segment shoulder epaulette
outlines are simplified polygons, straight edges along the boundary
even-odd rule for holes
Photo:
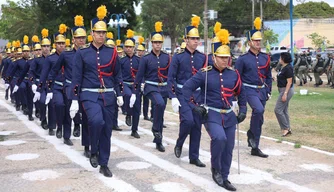
[[[185,52],[183,48],[182,50],[181,50],[176,54],[180,54]]]
[[[30,57],[30,58],[27,59],[30,60],[34,59],[34,57]]]
[[[90,46],[89,42],[88,44],[86,44],[80,47],[80,49],[85,49],[89,47]]]
[[[12,62],[15,62],[17,60],[15,58],[11,58]]]
[[[148,55],[152,52],[148,52],[146,54],[145,52],[145,56],[144,54],[143,57]]]
[[[113,45],[105,44],[107,43],[104,44],[106,47],[113,48],[115,47]]]
[[[235,69],[233,67],[229,66],[226,68],[233,71],[235,71]]]
[[[202,70],[200,71],[205,72],[210,71],[212,68],[212,66],[208,66],[200,69]]]
[[[66,48],[65,51],[70,52],[68,51],[73,51],[73,48]]]
[[[168,54],[166,51],[162,50],[161,49],[161,53]]]
[[[126,57],[126,55],[123,55],[119,58],[122,59]]]

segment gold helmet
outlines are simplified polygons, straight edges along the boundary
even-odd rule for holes
[[[135,39],[133,38],[134,36],[134,31],[133,31],[130,29],[128,29],[127,32],[127,39],[125,41],[124,46],[134,47],[135,45]]]
[[[152,42],[156,41],[163,42],[164,40],[162,30],[162,26],[163,26],[162,22],[156,22],[155,25],[155,32],[152,32],[151,35],[151,40]]]
[[[195,37],[199,38],[200,37],[198,29],[198,27],[200,23],[200,17],[198,16],[193,16],[191,20],[192,20],[191,26],[187,26],[185,29],[185,36],[186,38],[191,37]]]
[[[101,6],[97,8],[97,18],[93,18],[91,21],[91,30],[94,31],[107,31],[107,24],[105,20],[104,21],[105,16],[106,18],[107,10],[105,5],[101,5]]]

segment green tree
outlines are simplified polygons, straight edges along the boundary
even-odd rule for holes
[[[274,33],[272,29],[266,29],[268,30],[264,30],[263,35],[263,43],[267,43],[268,40],[269,44],[274,44],[278,43],[278,39],[279,35],[275,33]]]
[[[315,47],[316,49],[321,48],[321,47],[324,43],[329,44],[331,43],[329,42],[331,41],[327,40],[327,37],[319,35],[318,33],[314,32],[307,36],[307,38],[311,39],[312,43]]]
[[[179,39],[184,34],[184,30],[186,26],[190,25],[191,21],[192,14],[195,14],[203,18],[203,14],[202,13],[204,9],[203,0],[182,0],[184,1],[176,0],[145,0],[142,5],[142,9],[141,16],[143,22],[141,29],[143,30],[142,32],[148,39],[150,32],[154,31],[154,25],[156,21],[163,21],[163,26],[164,34],[170,36],[171,40],[171,48],[173,52]],[[203,26],[200,25],[198,30],[203,31]]]
[[[294,14],[296,17],[303,18],[308,18],[312,17],[313,18],[327,18],[334,17],[334,8],[332,7],[327,3],[323,1],[321,2],[309,2],[301,4],[296,5],[294,9]]]

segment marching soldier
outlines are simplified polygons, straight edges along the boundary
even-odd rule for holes
[[[213,47],[212,45],[215,43],[220,43],[220,41],[218,37],[216,35],[221,29],[221,24],[220,22],[216,22],[214,26],[214,32],[213,37],[211,41],[211,47]],[[208,64],[209,66],[213,66],[214,62],[212,59],[213,57],[213,51],[212,49],[210,54],[208,54]]]
[[[252,107],[252,114],[250,124],[250,128],[247,132],[248,140],[248,146],[252,148],[251,155],[266,158],[269,156],[263,153],[259,148],[260,140],[261,133],[264,120],[264,113],[266,101],[270,98],[272,85],[272,77],[270,67],[270,58],[267,54],[260,52],[261,48],[261,42],[262,38],[261,29],[261,20],[258,16],[254,22],[255,29],[247,32],[248,43],[250,47],[249,52],[239,57],[236,63],[235,67],[240,74],[242,82],[245,88],[246,95],[248,104]]]
[[[117,39],[119,40],[116,40],[117,52],[117,53],[120,58],[123,57],[123,45],[121,44],[121,40]]]
[[[199,153],[201,134],[201,125],[202,125],[200,116],[192,111],[182,94],[182,88],[185,82],[193,76],[199,70],[207,65],[207,56],[196,50],[200,39],[198,28],[201,19],[197,16],[192,17],[192,25],[185,28],[186,47],[183,52],[178,53],[174,55],[168,72],[168,86],[169,98],[172,98],[172,107],[174,111],[179,113],[180,124],[179,135],[174,149],[174,153],[177,158],[180,158],[182,151],[182,147],[188,135],[190,135],[189,150],[189,156],[190,164],[193,164],[199,167],[206,167],[199,159]],[[193,98],[192,102],[197,105],[201,105],[201,91],[199,89],[193,93]]]
[[[45,62],[45,66],[43,68],[40,81],[46,83],[46,88],[47,92],[45,104],[47,105],[50,102],[52,102],[55,108],[56,117],[57,121],[56,137],[59,139],[63,137],[64,139],[64,144],[71,146],[74,145],[70,139],[71,131],[71,121],[68,122],[65,116],[65,103],[63,95],[64,77],[64,68],[52,74],[51,73],[51,69],[55,66],[60,54],[65,50],[65,42],[66,40],[65,33],[68,27],[64,24],[60,24],[58,33],[54,34],[54,41],[56,45],[56,52],[47,57]],[[50,79],[56,79],[54,82]],[[48,78],[50,74],[52,78]]]
[[[317,54],[317,59],[313,67],[314,75],[315,79],[315,83],[314,86],[317,87],[318,87],[318,86],[323,84],[323,82],[320,77],[323,74],[324,70],[324,61],[325,61],[321,56],[321,54]]]
[[[236,188],[232,185],[228,179],[232,160],[233,151],[235,140],[235,136],[236,124],[242,122],[246,116],[246,98],[244,89],[238,71],[237,71],[230,67],[231,56],[230,49],[228,45],[228,30],[222,29],[217,34],[221,42],[217,42],[212,45],[213,57],[214,64],[205,68],[198,72],[187,81],[184,84],[182,91],[186,105],[188,104],[190,108],[204,119],[206,129],[211,138],[211,168],[213,180],[220,186],[230,191],[236,191]],[[196,105],[192,98],[193,93],[200,87],[201,89],[201,95],[206,95],[206,99],[204,99],[204,105]],[[238,96],[239,112],[238,116],[236,116],[231,107],[232,103],[235,99],[235,96]]]
[[[165,148],[162,144],[163,118],[168,96],[167,83],[167,78],[169,65],[171,60],[168,54],[161,51],[163,41],[164,41],[162,30],[162,22],[155,22],[155,32],[151,32],[152,51],[144,56],[140,60],[139,69],[136,76],[134,83],[134,88],[130,100],[130,107],[133,107],[136,101],[137,95],[141,88],[142,79],[144,78],[145,82],[144,93],[151,101],[154,107],[153,119],[153,123],[152,130],[154,138],[153,142],[156,144],[156,149],[161,152],[165,152]]]
[[[72,42],[74,42],[74,49],[71,48],[62,52],[59,57],[57,61],[53,66],[48,77],[48,83],[52,84],[59,73],[63,73],[64,77],[62,82],[64,86],[62,93],[52,90],[58,94],[61,94],[64,99],[63,119],[64,133],[64,138],[70,138],[71,130],[71,120],[73,117],[74,125],[73,136],[78,137],[80,136],[80,113],[70,114],[71,99],[72,89],[71,85],[72,81],[72,77],[73,59],[75,55],[77,50],[81,47],[85,45],[86,39],[86,31],[84,27],[84,21],[82,16],[78,15],[74,18],[75,27],[71,28],[72,38]],[[84,146],[84,154],[88,159],[90,156],[89,145],[89,137],[87,121],[87,117],[85,113],[81,107],[79,111],[82,113],[82,146]],[[52,85],[56,86],[56,84]]]
[[[48,110],[47,120],[46,117],[46,106],[45,102],[46,98],[46,92],[45,81],[44,83],[40,81],[40,79],[42,72],[43,68],[46,64],[46,58],[49,56],[50,52],[50,48],[51,42],[48,34],[48,30],[44,28],[41,32],[42,36],[41,46],[42,48],[42,55],[34,60],[34,61],[31,65],[29,75],[29,79],[33,82],[32,86],[32,90],[35,95],[34,94],[33,102],[37,102],[39,99],[39,103],[38,105],[40,113],[40,119],[42,128],[46,130],[49,129],[49,134],[50,136],[55,134],[54,130],[56,126],[56,119],[54,109],[54,107],[52,103],[47,104]]]
[[[332,59],[332,55],[333,54],[329,53],[328,52],[327,57],[324,63],[326,64],[324,64],[324,68],[327,78],[327,85],[330,85],[332,76],[331,75],[330,70],[330,66]]]
[[[13,52],[12,54],[11,49],[12,44],[10,42],[6,44],[8,45],[7,46],[6,51],[7,57],[3,59],[1,63],[2,63],[1,65],[2,71],[1,76],[2,74],[2,78],[5,82],[6,78],[6,72],[13,56]],[[6,92],[5,95],[5,99],[8,100],[9,90],[9,88],[6,88],[5,91]]]
[[[107,11],[106,6],[100,6],[97,10],[97,18],[92,19],[91,24],[91,33],[93,37],[93,43],[79,49],[75,55],[72,73],[72,104],[70,109],[71,113],[79,111],[78,100],[80,100],[88,118],[88,124],[91,141],[91,150],[90,163],[95,169],[100,164],[100,173],[107,177],[112,177],[112,173],[108,167],[108,163],[110,154],[112,129],[110,125],[114,123],[116,99],[119,106],[123,106],[123,99],[121,95],[122,83],[121,67],[119,63],[119,59],[117,55],[116,49],[105,45],[107,26],[105,19]]]
[[[127,33],[127,38],[125,41],[124,46],[125,56],[120,59],[120,63],[122,71],[122,75],[124,87],[124,108],[126,112],[126,119],[125,121],[128,126],[131,126],[131,136],[135,138],[140,138],[138,132],[138,127],[141,108],[141,101],[139,92],[136,93],[136,101],[132,107],[129,106],[130,98],[132,94],[133,90],[133,83],[135,79],[137,71],[138,71],[140,58],[134,54],[135,40],[134,38],[133,40],[134,32],[128,28]]]
[[[331,83],[332,83],[331,87],[333,90],[334,86],[334,54],[332,54],[331,57],[331,63],[329,64],[330,66],[329,71],[330,69],[331,77]]]
[[[151,118],[148,117],[149,100],[143,93],[144,82],[143,84],[142,82],[141,87],[141,91],[143,103],[143,112],[144,120],[152,121],[152,110],[151,108],[150,114],[151,112]],[[141,58],[141,57],[145,55],[145,46],[144,39],[141,35],[138,39],[137,54],[137,56]],[[151,106],[152,107],[153,109],[153,106]]]
[[[107,38],[106,44],[113,47],[115,46],[115,42],[113,40],[113,33],[111,32],[107,32],[106,36]]]

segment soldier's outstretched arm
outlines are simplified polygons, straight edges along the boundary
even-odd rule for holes
[[[172,59],[172,61],[169,67],[168,74],[168,80],[167,78],[168,88],[169,98],[174,98],[176,97],[175,92],[176,85],[175,81],[177,73],[178,65],[179,63],[177,58],[177,54],[175,54]]]
[[[60,55],[55,65],[51,66],[51,69],[49,75],[48,73],[47,81],[54,81],[54,80],[56,77],[58,73],[62,66],[65,66],[65,59],[64,54],[60,54]]]
[[[80,92],[83,75],[83,71],[84,65],[82,60],[81,51],[82,50],[77,50],[77,51],[74,57],[74,62],[72,68],[72,81],[71,85],[72,89],[72,97],[71,95],[72,100],[79,100],[79,92]]]
[[[132,92],[133,94],[137,94],[140,90],[141,85],[142,81],[143,78],[146,70],[146,66],[147,62],[146,58],[142,57],[140,60],[138,71],[136,75],[136,77],[133,85],[134,87],[133,91]]]
[[[116,62],[114,70],[113,75],[115,79],[115,85],[114,85],[117,96],[122,96],[121,90],[122,90],[123,83],[122,74],[121,65],[119,59],[119,57],[116,57]]]
[[[201,87],[201,92],[205,91],[205,87],[204,89],[205,83],[205,73],[207,72],[198,71],[197,73],[188,80],[187,80],[183,86],[182,91],[185,100],[189,105],[192,110],[196,106],[191,100],[193,93],[198,87]]]

